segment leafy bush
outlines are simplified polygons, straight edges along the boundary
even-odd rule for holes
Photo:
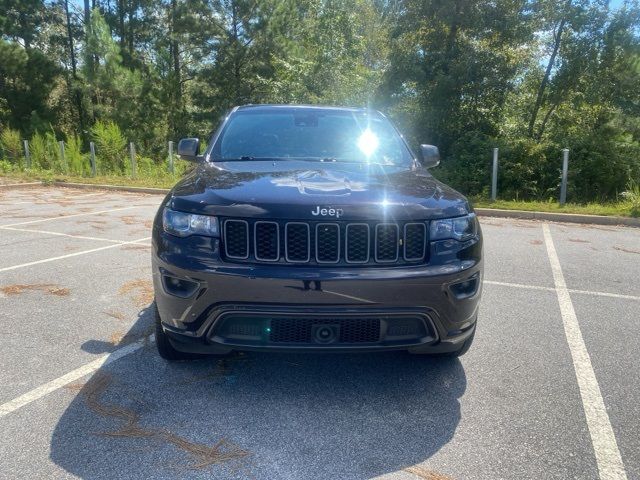
[[[43,170],[51,170],[56,171],[60,169],[59,152],[59,146],[54,135],[51,131],[44,134],[36,133],[32,138],[30,144],[30,150],[32,161],[32,167]]]
[[[526,138],[511,140],[500,149],[498,183],[498,197],[507,199],[546,200],[556,196],[560,181],[560,164],[561,149],[555,144],[548,142],[540,142]]]
[[[0,173],[11,173],[15,168],[13,164],[6,160],[4,160],[0,159]]]
[[[627,190],[621,193],[624,199],[630,202],[631,206],[630,212],[631,216],[636,217],[640,217],[640,183],[630,178],[628,185]]]
[[[574,140],[570,146],[569,163],[569,195],[582,201],[604,201],[616,198],[628,186],[630,179],[640,176],[640,145],[632,140],[626,138],[607,123],[590,133]]]
[[[92,136],[96,146],[96,157],[97,169],[100,174],[121,174],[125,172],[125,166],[126,148],[127,142],[119,127],[115,123],[98,121],[91,129]]]
[[[186,161],[174,157],[174,176],[180,177],[184,175],[191,170],[195,165],[191,162]],[[166,171],[169,172],[168,167],[168,162]]]
[[[458,139],[452,146],[449,155],[442,162],[442,166],[432,172],[439,179],[468,195],[479,195],[490,183],[490,173],[491,149],[496,143],[486,135],[476,132],[469,132]]]
[[[15,165],[22,166],[22,162],[23,158],[21,137],[19,131],[7,128],[0,133],[0,143],[1,157]]]
[[[152,178],[158,176],[158,170],[155,163],[151,158],[144,156],[140,155],[136,155],[136,174],[138,178]],[[128,158],[125,167],[125,172],[127,176],[132,176],[131,162]]]
[[[65,146],[65,151],[66,161],[70,173],[83,176],[90,172],[89,157],[90,156],[82,154],[81,149],[82,143],[79,137],[74,135],[69,137]]]

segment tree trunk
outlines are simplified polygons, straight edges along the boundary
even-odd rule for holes
[[[176,31],[177,5],[177,0],[171,0],[169,14],[169,47],[172,64],[173,75],[170,76],[172,83],[170,86],[170,100],[171,104],[169,112],[169,127],[170,135],[175,137],[178,132],[178,112],[182,112],[182,90],[181,67],[179,47]]]
[[[544,118],[540,128],[536,137],[538,141],[539,140],[541,139],[543,135],[546,128],[547,123],[550,117],[555,110],[558,106],[560,102],[561,101],[558,101],[553,104],[549,109]]]
[[[70,16],[69,11],[69,4],[68,0],[64,0],[64,4],[66,19],[66,23],[68,39],[68,43],[70,56],[71,65],[72,67],[73,77],[76,78],[77,74],[77,69],[72,32]]]
[[[134,0],[129,0],[128,23],[128,46],[130,62],[131,67],[133,70],[134,46],[134,29],[133,29],[135,13],[135,7]]]
[[[173,60],[173,64],[176,86],[176,99],[179,105],[181,105],[182,97],[182,91],[181,72],[179,48],[175,26],[176,20],[177,0],[171,0],[171,48]]]
[[[124,22],[125,14],[125,0],[118,0],[117,3],[118,14],[119,24],[119,28],[120,46],[121,52],[124,52],[125,48],[126,35],[125,34],[125,26]]]
[[[84,12],[85,30],[87,33],[90,25],[91,15],[91,9],[89,0],[84,0]]]
[[[65,10],[68,41],[72,71],[73,83],[70,87],[70,93],[76,103],[80,130],[82,133],[84,130],[84,115],[81,96],[76,84],[78,82],[77,69],[72,31],[69,10],[69,0],[64,0],[64,6]]]
[[[85,42],[88,42],[90,36],[91,30],[91,10],[89,0],[84,0],[84,13],[85,35]],[[87,55],[86,61],[87,63],[87,69],[89,73],[90,78],[93,78],[94,68],[94,60],[93,55]],[[67,2],[69,0],[64,0]]]
[[[232,1],[232,15],[233,59],[233,67],[234,83],[233,87],[234,91],[234,104],[238,105],[241,103],[240,98],[240,91],[239,89],[241,84],[240,71],[240,61],[239,57],[240,53],[239,49],[240,43],[238,25],[239,20],[238,17],[238,8],[236,2]]]
[[[546,87],[549,81],[550,75],[561,44],[561,38],[564,27],[566,23],[566,17],[561,19],[554,41],[554,46],[552,54],[549,59],[543,79],[538,89],[536,100],[529,123],[528,130],[528,136],[532,139],[534,132],[535,124],[539,110],[542,105],[543,100]]]

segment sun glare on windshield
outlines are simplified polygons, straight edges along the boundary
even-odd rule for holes
[[[379,141],[377,136],[368,128],[361,134],[358,140],[357,145],[358,147],[366,156],[368,158],[376,151],[379,145]]]

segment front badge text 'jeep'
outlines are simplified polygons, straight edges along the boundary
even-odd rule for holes
[[[343,210],[339,208],[338,209],[332,208],[321,208],[320,206],[316,206],[315,210],[311,211],[312,215],[317,216],[331,216],[336,218],[340,218],[343,214]]]

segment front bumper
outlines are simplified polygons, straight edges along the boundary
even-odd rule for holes
[[[430,265],[376,268],[310,268],[298,266],[249,265],[226,263],[215,258],[216,240],[208,239],[207,251],[215,253],[208,258],[185,255],[185,243],[203,240],[175,239],[163,233],[155,233],[152,258],[155,296],[163,327],[174,347],[181,351],[200,353],[224,353],[234,350],[304,350],[337,351],[405,350],[437,353],[457,350],[473,332],[477,318],[482,276],[481,239],[469,247],[475,254],[466,253],[441,265]],[[294,326],[306,322],[313,338],[308,341],[273,341],[272,322]],[[355,318],[356,323],[378,322],[382,333],[377,341],[343,341]],[[167,276],[193,282],[194,290],[184,299],[167,287]],[[477,286],[470,295],[460,298],[451,287],[471,278],[477,279]],[[335,337],[330,343],[322,342],[316,334],[318,325],[331,328]],[[230,330],[226,326],[230,319],[246,327],[239,336],[237,326]],[[413,325],[410,335],[401,335],[403,323]]]

